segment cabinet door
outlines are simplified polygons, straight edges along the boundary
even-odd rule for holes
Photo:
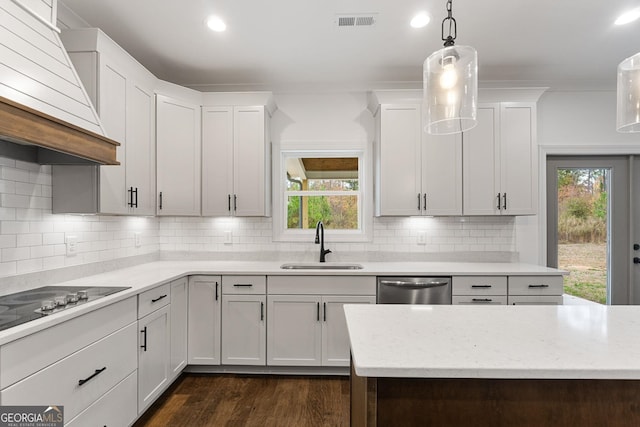
[[[322,320],[323,324],[322,331],[322,366],[349,366],[350,360],[350,345],[344,310],[343,308],[344,304],[376,304],[376,296],[322,296]]]
[[[152,87],[140,84],[130,79],[128,84],[127,105],[126,186],[125,185],[126,203],[129,208],[129,213],[140,215],[155,215],[155,136],[154,132],[155,122],[155,111],[153,91]],[[132,195],[129,190],[136,190]],[[133,207],[129,206],[131,202]]]
[[[119,142],[121,145],[117,147],[117,160],[121,162],[119,166],[111,166],[100,167],[100,189],[99,208],[101,213],[126,214],[127,210],[125,184],[126,162],[126,120],[127,84],[127,78],[118,68],[115,64],[111,63],[105,55],[99,54],[99,77],[98,112],[107,136]]]
[[[284,295],[269,295],[268,300],[268,310],[269,316],[267,329],[267,365],[302,366],[319,366],[321,362],[321,333],[322,329],[321,316],[321,304],[319,296],[297,295],[288,296]]]
[[[221,300],[221,276],[191,276],[189,280],[189,309],[188,332],[188,356],[189,364],[200,365],[220,365],[221,316],[220,312]]]
[[[170,305],[165,306],[151,313],[138,321],[139,333],[138,366],[138,409],[140,413],[157,398],[167,385],[169,380],[170,329]]]
[[[472,129],[463,134],[463,214],[468,215],[493,215],[500,214],[498,207],[499,180],[499,154],[496,143],[499,137],[499,116],[500,108],[499,104],[486,104],[479,107],[477,111],[478,124]]]
[[[159,194],[157,214],[161,216],[168,215],[196,216],[200,215],[200,142],[201,128],[200,121],[201,115],[199,106],[175,100],[165,96],[157,95],[156,111],[157,171],[157,190]]]
[[[537,214],[537,199],[538,195],[537,188],[537,145],[535,141],[535,103],[502,103],[500,122],[501,126],[500,151],[500,185],[503,196],[503,209],[506,196],[506,209],[502,210],[503,214],[514,215]]]
[[[265,307],[266,297],[262,295],[222,295],[222,340],[221,344],[222,364],[237,365],[266,365],[266,312]]]
[[[387,215],[394,216],[420,215],[422,206],[421,197],[421,120],[420,105],[381,105],[379,113],[379,135],[376,148],[377,166],[377,173],[375,178],[377,214],[383,216]]]
[[[203,107],[202,118],[202,132],[203,136],[202,145],[202,214],[210,216],[226,216],[232,214],[233,200],[233,107]]]
[[[170,351],[170,377],[174,378],[181,373],[187,363],[187,336],[188,332],[187,325],[188,299],[188,279],[185,277],[171,282],[170,325],[171,336]]]
[[[270,162],[270,152],[267,152],[267,147],[265,131],[266,124],[265,109],[262,105],[253,107],[234,107],[234,141],[233,162],[234,166],[233,179],[234,194],[232,204],[233,213],[237,216],[266,216],[266,196],[265,185],[270,179],[270,174],[267,166]]]
[[[423,156],[422,171],[423,213],[427,215],[462,215],[462,134],[446,135],[430,135],[425,133],[423,137],[422,152]]]

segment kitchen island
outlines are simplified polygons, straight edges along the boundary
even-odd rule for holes
[[[351,425],[356,426],[424,425],[447,426],[461,425],[488,426],[640,425],[640,308],[633,306],[507,306],[475,307],[415,305],[381,305],[369,306],[347,305],[345,310],[352,351],[351,378]]]

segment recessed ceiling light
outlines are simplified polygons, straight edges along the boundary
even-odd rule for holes
[[[226,24],[220,17],[213,15],[209,17],[208,17],[206,22],[208,27],[213,31],[218,32],[222,32],[226,30]]]
[[[627,24],[636,20],[640,17],[640,8],[637,8],[630,11],[624,13],[617,18],[615,22],[615,25],[622,25]]]
[[[422,28],[426,26],[429,22],[430,21],[430,17],[425,13],[427,12],[420,12],[411,19],[410,25],[414,28]]]

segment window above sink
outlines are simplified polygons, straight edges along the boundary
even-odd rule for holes
[[[274,160],[274,172],[273,229],[274,241],[307,241],[312,243],[317,222],[322,220],[326,229],[326,242],[359,242],[371,240],[372,217],[371,198],[366,196],[371,190],[369,158],[365,143],[352,142],[330,143],[282,143],[278,154]]]

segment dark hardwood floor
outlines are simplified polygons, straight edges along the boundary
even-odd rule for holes
[[[190,427],[211,426],[339,426],[349,426],[349,377],[262,376],[236,375],[231,374],[207,375],[183,374],[147,411],[133,427],[154,426]]]

